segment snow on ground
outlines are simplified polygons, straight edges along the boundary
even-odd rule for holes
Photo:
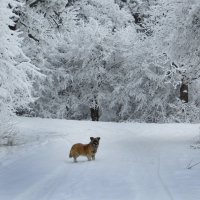
[[[8,148],[4,147],[0,147],[0,199],[5,200],[102,200],[198,200],[200,197],[200,164],[189,170],[187,167],[190,163],[194,163],[200,161],[200,150],[189,147],[199,135],[199,125],[189,124],[153,124],[97,122],[60,120],[33,118],[19,118],[17,126],[19,129],[24,144]],[[90,136],[101,136],[99,149],[97,153],[95,161],[88,161],[83,157],[78,157],[78,163],[74,163],[68,156],[72,144],[79,142],[88,144]]]

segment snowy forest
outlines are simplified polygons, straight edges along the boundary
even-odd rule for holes
[[[10,128],[12,117],[19,115],[34,117],[102,121],[128,121],[161,123],[166,122],[200,122],[200,116],[200,28],[200,0],[83,0],[1,0],[0,15],[0,68],[0,117],[1,121],[0,128],[3,132],[6,126]]]
[[[200,0],[0,0],[0,200],[198,200],[200,196],[200,58]]]

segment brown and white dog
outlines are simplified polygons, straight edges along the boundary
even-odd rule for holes
[[[95,155],[97,151],[99,145],[100,137],[95,137],[97,138],[91,137],[90,136],[90,140],[91,140],[89,144],[82,144],[80,143],[74,144],[71,148],[69,156],[70,158],[72,157],[74,158],[74,162],[77,162],[77,157],[82,156],[86,156],[88,159],[88,161],[93,160],[95,160]]]

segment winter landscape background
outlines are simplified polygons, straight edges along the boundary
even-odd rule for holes
[[[0,200],[25,199],[120,199],[157,200],[164,199],[197,200],[200,195],[199,171],[200,125],[200,0],[57,0],[0,0],[0,162]],[[90,136],[100,136],[101,140],[97,160],[93,162],[85,162],[84,158],[76,165],[67,156],[72,144],[79,142],[88,143]]]

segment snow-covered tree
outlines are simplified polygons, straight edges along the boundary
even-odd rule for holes
[[[36,116],[60,118],[87,119],[90,115],[97,119],[106,120],[134,120],[150,122],[183,121],[190,121],[199,120],[198,109],[200,102],[198,92],[199,43],[198,39],[199,33],[199,4],[197,0],[186,0],[182,1],[176,0],[131,0],[127,1],[121,0],[109,0],[57,1],[51,0],[43,1],[26,1],[26,7],[21,12],[18,24],[23,32],[23,50],[27,52],[32,61],[46,76],[42,81],[34,84],[39,98],[32,106]]]
[[[129,73],[124,78],[125,84],[120,84],[113,94],[115,94],[113,98],[114,100],[110,105],[117,113],[121,119],[135,119],[141,121],[154,122],[163,121],[161,122],[172,121],[193,121],[199,119],[198,113],[198,109],[193,101],[186,105],[182,102],[181,91],[186,92],[183,88],[182,80],[189,68],[185,68],[176,61],[179,54],[186,58],[188,56],[184,56],[183,51],[188,51],[187,45],[184,45],[192,39],[183,40],[185,36],[180,38],[183,33],[183,29],[188,32],[196,30],[196,28],[189,28],[188,20],[192,12],[192,8],[196,8],[198,2],[180,2],[175,0],[167,1],[149,1],[148,6],[145,6],[146,15],[143,19],[141,26],[145,27],[146,31],[140,31],[137,41],[132,49],[130,49],[132,56],[128,56],[126,62],[123,63]],[[192,68],[191,74],[197,78],[197,74],[195,68]],[[180,59],[182,63],[186,63],[186,60]],[[188,46],[192,47],[196,46],[190,43]],[[188,15],[186,15],[186,11],[189,11]],[[179,44],[183,45],[181,49]],[[192,34],[188,34],[189,38]],[[193,57],[194,61],[197,59]]]
[[[168,110],[174,111],[171,116],[174,120],[177,115],[177,120],[186,121],[195,121],[199,120],[199,109],[194,99],[197,98],[197,93],[194,93],[195,87],[198,81],[199,76],[198,72],[199,64],[198,50],[199,52],[198,41],[199,36],[198,19],[199,1],[178,1],[170,0],[172,1],[165,2],[161,1],[162,5],[157,4],[163,12],[163,17],[160,17],[160,23],[155,26],[159,31],[157,31],[157,36],[162,35],[162,39],[159,45],[157,41],[157,46],[161,46],[162,50],[168,57],[170,61],[170,69],[168,73],[168,77],[173,84],[175,83],[176,97],[173,104],[169,104],[171,108]],[[163,10],[164,2],[167,9]]]
[[[10,117],[17,111],[15,110],[26,107],[33,99],[31,95],[32,79],[37,73],[37,69],[31,64],[29,59],[25,56],[21,49],[21,45],[20,32],[11,29],[14,25],[15,21],[12,21],[18,17],[13,13],[13,8],[19,4],[13,0],[6,0],[1,2],[0,13],[0,25],[1,29],[0,36],[0,72],[0,137],[9,136],[11,129]]]
[[[32,48],[28,43],[24,49],[30,48],[30,57],[40,60],[37,64],[47,76],[43,84],[43,88],[39,87],[42,92],[37,102],[33,105],[37,115],[48,117],[71,118],[88,118],[91,112],[96,112],[97,117],[99,114],[99,108],[103,113],[103,102],[108,101],[110,94],[113,89],[115,80],[114,78],[119,66],[111,67],[113,63],[123,60],[122,51],[127,51],[131,44],[126,43],[126,48],[123,42],[129,38],[135,38],[134,33],[131,37],[130,33],[134,32],[133,24],[133,19],[129,12],[120,8],[113,0],[105,1],[97,1],[93,0],[88,3],[88,1],[74,2],[73,5],[68,5],[56,11],[59,15],[61,21],[59,28],[54,27],[49,40],[46,36],[40,37],[42,32],[46,33],[51,23],[50,19],[50,10],[57,9],[48,1],[45,7],[52,8],[43,15],[44,10],[38,13],[38,9],[42,9],[42,5],[40,8],[36,7],[31,10],[36,12],[38,17],[34,22],[30,23],[29,27],[35,23],[34,27],[28,30],[37,30],[39,34],[35,34],[38,41],[29,37],[25,38],[39,46],[40,50],[41,60],[38,55],[31,53]],[[40,23],[44,26],[41,30]],[[27,9],[26,13],[30,15]]]

